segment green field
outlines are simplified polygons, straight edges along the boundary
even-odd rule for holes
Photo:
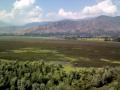
[[[120,43],[114,42],[109,42],[90,40],[91,41],[79,40],[62,40],[54,38],[50,38],[32,37],[26,37],[22,36],[20,37],[16,36],[12,37],[11,36],[7,37],[0,37],[0,90],[120,90]]]
[[[108,42],[98,41],[100,42],[94,41],[88,41],[70,40],[60,40],[36,37],[15,37],[17,36],[11,37],[2,37],[1,35],[0,40],[0,59],[3,60],[7,60],[26,61],[37,61],[41,60],[46,62],[53,63],[61,64],[67,67],[66,68],[66,69],[70,69],[71,66],[78,67],[94,67],[111,66],[116,66],[120,65],[120,43],[114,42]]]

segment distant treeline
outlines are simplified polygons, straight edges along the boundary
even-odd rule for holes
[[[110,36],[106,37],[108,36],[104,37],[82,37],[70,36],[66,36],[63,38],[70,40],[96,40],[109,41],[113,41],[120,42],[120,37],[108,37]]]
[[[54,37],[62,39],[73,40],[79,40],[77,39],[82,40],[96,40],[109,41],[113,41],[120,42],[120,36],[119,35],[117,36],[103,36],[105,35],[101,36],[98,36],[86,35],[72,34],[68,34],[70,33],[63,35],[65,34],[60,33],[58,34],[54,33],[42,34],[37,33],[39,34],[27,34],[21,35],[11,34],[7,34],[3,33],[5,34],[0,34],[0,36],[26,36],[39,37]]]
[[[120,42],[120,36],[118,39],[117,37],[114,41]]]
[[[61,65],[46,64],[46,63],[38,61],[31,61],[33,62],[27,61],[23,62],[9,61],[4,61],[0,60],[0,90],[119,90],[120,88],[120,67],[107,67],[99,69],[97,68],[87,68],[82,69],[79,71],[74,71],[69,73],[64,71],[63,66]]]

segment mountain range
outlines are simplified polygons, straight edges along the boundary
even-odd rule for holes
[[[0,24],[0,33],[12,33],[18,35],[44,35],[42,36],[46,35],[51,36],[56,35],[54,36],[67,35],[71,35],[88,36],[120,36],[120,16],[110,17],[112,16],[107,16],[101,15],[103,16],[100,16],[92,18],[83,19],[73,20],[65,20],[50,22],[39,22],[29,23],[23,26],[3,26],[2,28]]]

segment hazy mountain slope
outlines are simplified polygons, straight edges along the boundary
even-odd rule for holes
[[[52,33],[56,35],[59,33],[67,35],[65,34],[76,34],[81,35],[83,34],[101,36],[101,35],[105,36],[104,35],[120,36],[120,16],[113,17],[107,16],[100,16],[98,17],[86,19],[74,20],[64,20],[52,22],[40,22],[30,23],[23,26],[16,26],[4,27],[0,27],[0,32],[11,33],[23,34],[28,35],[32,35],[47,34],[51,33],[52,35]]]
[[[29,34],[29,33],[33,34],[44,33],[54,33],[58,32],[63,33],[61,32],[77,33],[75,32],[80,33],[88,33],[92,34],[99,33],[104,34],[104,33],[108,34],[112,33],[116,33],[120,32],[120,18],[119,16],[115,17],[101,16],[98,17],[89,19],[75,20],[64,20],[56,22],[50,23],[47,25],[43,26],[39,26],[33,27],[25,31],[25,33]]]
[[[0,22],[0,27],[5,27],[13,25],[12,24],[1,21]]]

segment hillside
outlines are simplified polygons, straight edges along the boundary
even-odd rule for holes
[[[57,33],[66,34],[77,34],[81,35],[85,34],[90,35],[101,35],[99,36],[103,35],[102,36],[106,35],[110,36],[114,36],[118,35],[119,37],[120,33],[120,17],[112,17],[104,16],[100,16],[98,17],[89,19],[75,20],[65,20],[54,22],[52,22],[48,24],[41,26],[36,26],[29,29],[25,30],[25,34],[39,34],[52,33],[56,34],[54,33],[59,34]]]
[[[10,33],[26,35],[46,35],[51,36],[56,35],[54,36],[62,35],[60,36],[65,35],[70,35],[87,36],[120,36],[120,16],[113,17],[107,16],[99,16],[99,17],[83,19],[75,20],[64,20],[52,22],[39,22],[29,23],[23,26],[14,26],[4,27],[0,27],[1,31],[0,32],[5,33]]]

